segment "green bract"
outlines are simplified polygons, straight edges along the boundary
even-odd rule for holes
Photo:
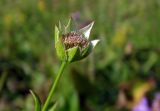
[[[82,59],[88,56],[92,51],[96,45],[99,41],[100,40],[95,40],[89,41],[89,38],[91,30],[93,26],[94,22],[91,23],[83,28],[79,30],[74,29],[70,29],[72,28],[72,22],[70,19],[68,23],[66,26],[61,24],[59,21],[59,29],[56,25],[55,28],[55,44],[56,52],[58,56],[62,61],[71,62],[77,61]]]

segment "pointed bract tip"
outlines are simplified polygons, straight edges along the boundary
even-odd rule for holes
[[[98,43],[99,42],[101,41],[97,39],[98,40],[92,40],[91,43],[93,47],[94,48]]]
[[[88,25],[78,31],[80,32],[85,35],[83,36],[87,39],[89,39],[90,33],[92,28],[94,24],[94,21],[92,22]]]

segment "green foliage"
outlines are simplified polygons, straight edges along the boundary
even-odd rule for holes
[[[33,111],[41,111],[41,102],[38,96],[39,95],[36,95],[31,89],[30,92],[32,95],[34,99],[35,105],[35,110]]]

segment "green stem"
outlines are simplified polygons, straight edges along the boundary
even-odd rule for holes
[[[48,106],[53,96],[53,94],[58,83],[58,81],[59,81],[64,70],[67,65],[67,62],[63,62],[61,65],[60,69],[56,78],[51,87],[50,91],[46,100],[42,109],[42,111],[47,111]]]

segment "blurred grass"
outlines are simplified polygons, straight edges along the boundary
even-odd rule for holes
[[[86,59],[80,62],[72,64],[66,71],[57,90],[55,97],[53,99],[54,101],[58,99],[58,111],[104,111],[117,110],[115,106],[120,84],[124,83],[128,84],[132,84],[133,88],[138,81],[145,81],[153,77],[159,87],[160,75],[160,47],[159,43],[160,39],[160,30],[159,32],[160,24],[160,4],[159,0],[136,0],[132,1],[128,0],[87,0],[89,1],[81,0],[31,0],[1,0],[0,3],[0,71],[1,83],[5,80],[1,87],[3,88],[0,93],[0,110],[5,111],[9,111],[14,108],[15,111],[29,111],[33,110],[33,101],[29,93],[29,89],[35,90],[43,102],[46,97],[51,82],[58,70],[60,62],[55,55],[54,44],[54,25],[58,23],[59,20],[66,22],[71,15],[75,17],[77,22],[81,26],[93,20],[96,21],[91,34],[92,39],[98,38],[101,40],[100,44],[96,47],[95,52]],[[3,75],[7,72],[7,76]],[[157,86],[156,91],[159,90]]]

